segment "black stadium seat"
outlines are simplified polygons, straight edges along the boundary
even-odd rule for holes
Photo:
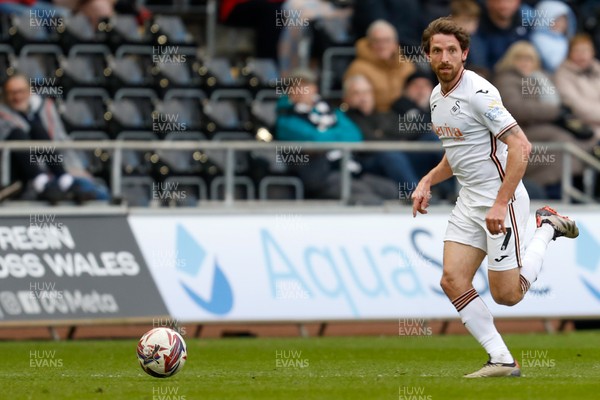
[[[106,175],[109,173],[110,151],[99,149],[76,151],[82,161],[85,169],[91,174],[95,176]],[[75,141],[100,141],[109,140],[108,135],[102,131],[74,131],[70,133],[71,139]]]
[[[207,90],[212,90],[222,88],[228,88],[241,87],[242,85],[241,81],[233,76],[230,61],[224,58],[212,58],[214,59],[203,61],[199,61],[194,64],[194,69],[201,79],[201,85]]]
[[[107,36],[107,43],[114,51],[120,46],[124,44],[137,45],[152,45],[151,37],[144,31],[140,30],[136,17],[134,15],[122,14],[116,14],[112,17],[111,17],[106,25],[102,27]]]
[[[4,83],[8,76],[10,76],[14,71],[13,65],[15,62],[15,56],[13,48],[9,45],[4,44],[0,44],[0,85]]]
[[[122,155],[122,169],[124,174],[142,176],[150,174],[152,170],[151,163],[151,156],[155,153],[150,150],[123,150]],[[140,141],[153,141],[159,139],[151,132],[129,131],[125,131],[117,134],[117,140]]]
[[[23,46],[33,44],[58,44],[59,37],[56,29],[46,29],[33,25],[29,15],[20,16],[14,15],[10,17],[11,25],[8,31],[10,42],[17,52],[19,52]]]
[[[248,90],[240,89],[220,89],[214,91],[211,95],[209,101],[204,104],[204,113],[206,116],[206,131],[211,134],[218,131],[252,131],[253,127],[249,109],[252,100],[252,96]]]
[[[265,89],[258,92],[251,105],[251,112],[254,124],[257,128],[262,126],[268,129],[273,134],[277,116],[276,111],[276,105],[279,97],[274,90]]]
[[[166,150],[158,152],[162,160],[166,162],[174,173],[179,174],[202,174],[207,172],[204,167],[207,163],[208,159],[200,149],[200,142],[208,139],[200,132],[194,131],[188,131],[184,132],[168,132],[164,140],[171,141],[199,141],[198,148],[187,150]]]
[[[193,37],[187,30],[181,18],[175,15],[156,15],[154,18],[149,30],[153,36],[154,44],[163,45],[196,46]]]
[[[35,80],[36,84],[42,83],[45,86],[58,86],[59,84],[56,74],[59,67],[59,60],[62,56],[62,49],[56,45],[29,44],[22,47],[17,63],[17,69],[31,78]]]
[[[104,127],[103,115],[98,120],[87,103],[71,99],[60,103],[58,108],[67,130],[69,132],[76,130],[97,130]]]
[[[155,116],[158,99],[155,92],[150,89],[120,89],[115,95],[113,100],[109,102],[107,119],[109,124],[109,132],[113,137],[122,130],[129,130],[148,131],[153,129],[153,117]]]
[[[92,113],[97,125],[97,129],[104,131],[107,129],[107,122],[106,118],[107,106],[109,102],[109,94],[104,88],[74,88],[67,93],[65,103],[84,103]],[[65,113],[69,114],[69,109],[65,107],[63,114],[63,119]],[[68,124],[66,129],[69,129]]]
[[[68,50],[77,45],[90,44],[103,44],[106,40],[106,32],[97,30],[99,29],[92,25],[87,17],[81,13],[79,13],[74,15],[66,17],[63,25],[57,29],[61,46],[66,50]]]
[[[279,72],[274,60],[270,59],[265,59],[253,58],[248,61],[242,70],[242,73],[247,81],[249,86],[254,89],[275,88],[277,81],[279,78]]]
[[[151,88],[155,88],[155,82],[152,73],[152,48],[149,46],[135,46],[125,45],[118,48],[114,55],[109,57],[109,67],[111,71],[110,88],[113,93],[124,87]]]
[[[71,48],[67,57],[61,58],[59,74],[61,79],[61,83],[67,93],[71,88],[82,87],[93,87],[106,86],[108,81],[106,76],[109,75],[107,58],[110,53],[110,49],[103,45],[76,45]]]

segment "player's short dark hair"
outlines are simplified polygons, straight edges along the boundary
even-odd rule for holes
[[[430,42],[432,37],[436,34],[454,35],[460,45],[462,51],[468,49],[470,44],[470,36],[463,28],[456,24],[454,20],[450,17],[441,17],[431,22],[423,33],[421,45],[424,53],[429,55],[430,49]]]

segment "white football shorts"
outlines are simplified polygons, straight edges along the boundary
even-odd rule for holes
[[[501,271],[508,270],[522,266],[522,258],[524,254],[524,242],[529,215],[530,201],[526,190],[517,190],[515,194],[516,198],[509,204],[505,224],[508,233],[492,235],[487,229],[485,219],[490,207],[472,207],[465,204],[459,197],[450,217],[445,235],[444,241],[451,241],[472,246],[481,249],[488,254],[488,270]]]

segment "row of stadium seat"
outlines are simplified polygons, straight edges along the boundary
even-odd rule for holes
[[[25,15],[3,15],[0,33],[0,40],[10,43],[17,49],[29,44],[56,44],[67,52],[73,45],[90,44],[104,44],[114,50],[122,44],[145,45],[168,45],[196,46],[193,36],[189,33],[180,17],[173,15],[156,15],[147,24],[140,26],[135,15],[118,14],[99,23],[96,27],[92,26],[88,19],[80,14],[65,17],[46,13],[37,14],[33,12]]]
[[[74,88],[63,98],[57,98],[56,102],[68,132],[89,130],[106,132],[109,139],[116,139],[120,131],[152,131],[157,135],[156,139],[164,139],[169,132],[201,131],[210,140],[217,131],[235,131],[256,132],[260,126],[272,130],[275,124],[278,93],[272,90],[262,90],[253,97],[250,91],[235,89],[224,89],[213,92],[210,97],[198,89],[172,89],[166,92],[161,100],[153,89],[127,88],[118,90],[112,99],[104,88]]]
[[[73,46],[66,55],[59,46],[52,44],[28,44],[22,47],[18,53],[9,44],[0,44],[0,80],[3,81],[17,70],[31,78],[33,83],[38,83],[42,86],[56,86],[67,92],[76,87],[105,87],[112,93],[124,87],[151,88],[162,94],[171,88],[184,88],[197,87],[209,92],[223,88],[244,88],[251,91],[282,86],[275,63],[269,59],[251,59],[238,67],[234,67],[227,59],[221,58],[202,60],[196,57],[196,47],[122,45],[113,52],[104,44],[85,45],[81,44]]]
[[[186,207],[196,207],[199,201],[210,201],[223,200],[225,196],[225,180],[223,176],[218,176],[211,180],[209,185],[201,177],[185,176],[171,176],[160,183],[147,176],[129,176],[123,178],[121,185],[121,196],[131,206],[146,207],[151,206]],[[291,176],[267,176],[261,179],[256,185],[249,176],[235,176],[234,181],[234,200],[302,200],[304,196],[304,190],[302,182],[299,178]]]

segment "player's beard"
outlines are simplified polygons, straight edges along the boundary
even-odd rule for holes
[[[438,79],[442,83],[446,83],[450,82],[455,79],[458,73],[459,69],[451,64],[440,64],[434,71]]]

